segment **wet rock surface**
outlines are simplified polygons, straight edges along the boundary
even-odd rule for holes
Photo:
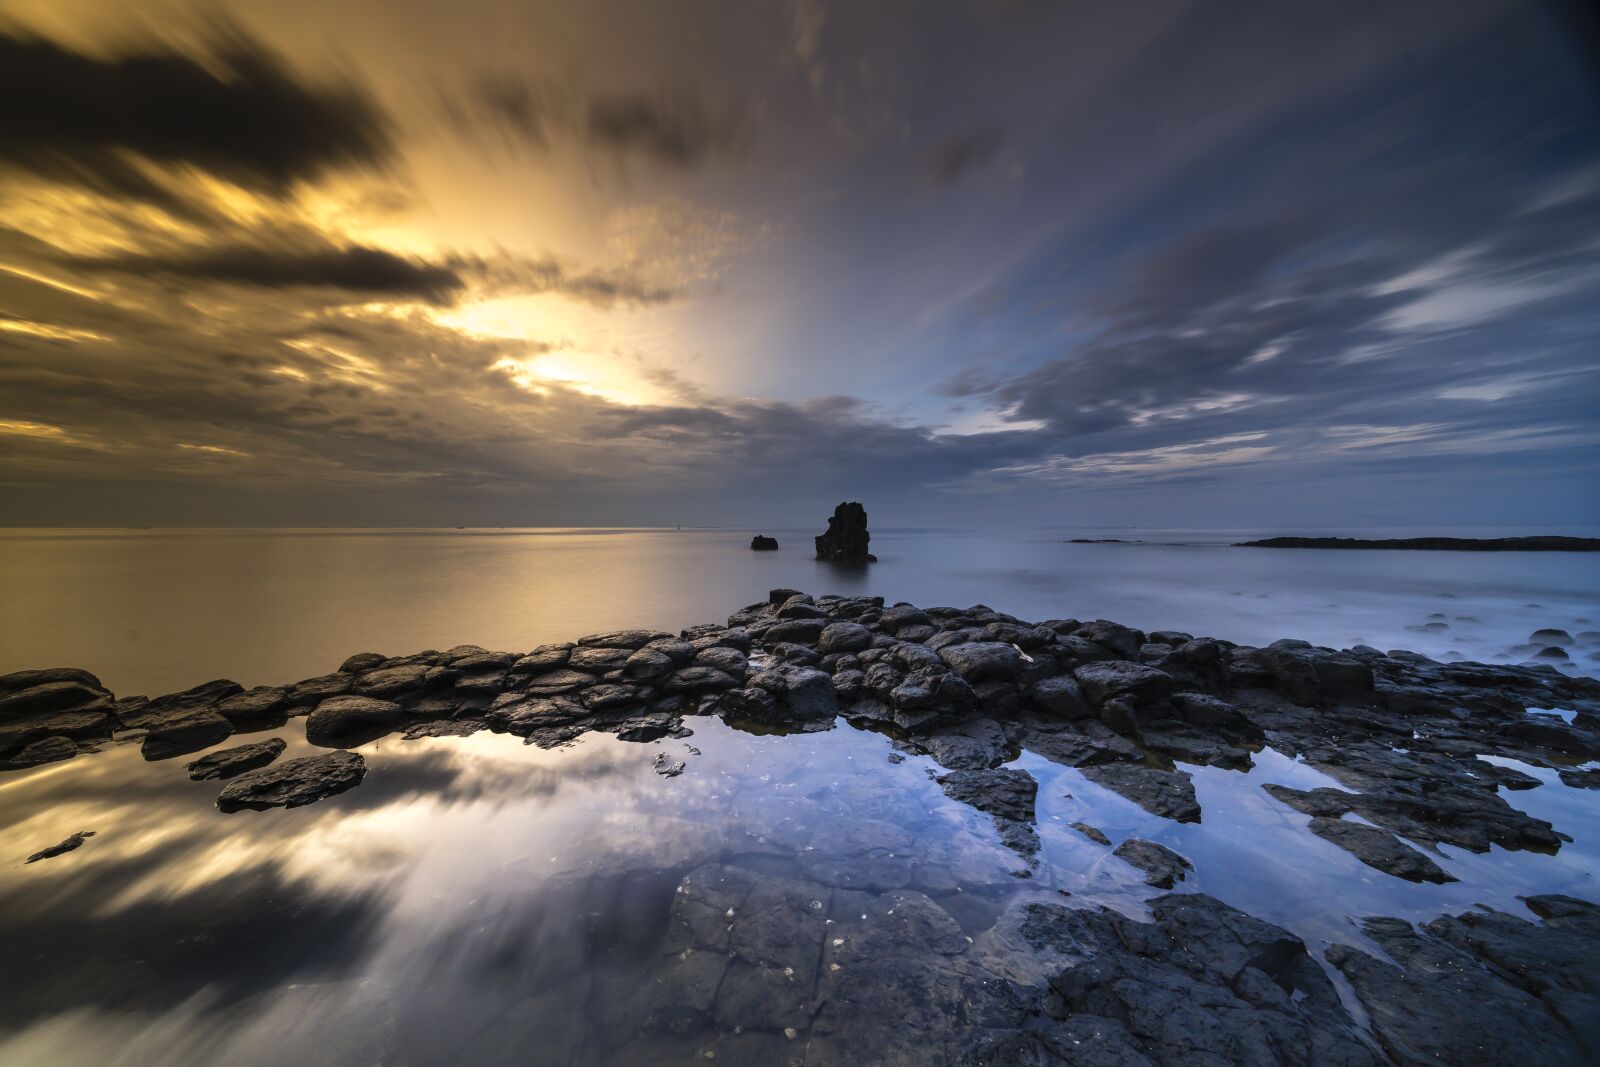
[[[1338,818],[1319,816],[1312,818],[1309,828],[1312,832],[1346,850],[1369,866],[1410,881],[1440,883],[1456,880],[1429,857],[1405,844],[1383,829]]]
[[[233,780],[218,797],[217,807],[228,813],[244,810],[263,810],[274,807],[295,808],[343,792],[360,783],[366,772],[365,760],[360,754],[340,751],[299,758],[250,772]]]
[[[1149,885],[1163,889],[1172,889],[1175,883],[1185,880],[1187,873],[1194,869],[1192,863],[1182,856],[1160,844],[1142,839],[1131,839],[1114,848],[1113,854],[1141,871]]]
[[[1525,901],[1540,923],[1488,910],[1443,917],[1419,927],[1395,918],[1369,918],[1362,923],[1364,930],[1393,963],[1346,945],[1330,946],[1326,956],[1350,982],[1371,1017],[1374,1030],[1396,1063],[1535,1063],[1555,1065],[1592,1063],[1600,1052],[1600,958],[1593,950],[1600,936],[1600,907],[1566,896],[1536,896]]]
[[[1024,753],[1078,774],[1183,834],[1206,820],[1196,779],[1247,770],[1270,749],[1320,777],[1266,782],[1258,801],[1367,864],[1373,878],[1445,883],[1456,877],[1441,847],[1559,854],[1569,832],[1517,806],[1525,791],[1594,787],[1600,748],[1600,683],[1540,667],[1436,662],[1411,653],[1326,649],[1287,639],[1260,649],[1174,631],[1145,632],[1104,620],[1021,621],[986,607],[927,607],[779,589],[720,624],[599,634],[519,652],[466,647],[396,656],[359,652],[330,674],[250,691],[224,679],[158,698],[117,698],[86,672],[63,668],[0,677],[0,767],[17,771],[129,741],[157,761],[304,718],[307,741],[333,750],[286,761],[278,738],[216,750],[188,763],[193,777],[228,779],[216,804],[224,811],[303,806],[361,784],[368,767],[354,748],[380,736],[447,738],[488,730],[554,749],[593,731],[664,748],[642,760],[647,787],[667,794],[695,785],[696,752],[682,743],[698,715],[750,734],[831,731],[843,722],[888,736],[891,757],[932,760],[924,785],[968,809],[979,824],[914,836],[882,815],[869,788],[852,799],[846,824],[814,825],[819,798],[777,792],[756,797],[763,833],[712,852],[719,862],[674,871],[666,949],[635,979],[594,995],[643,1030],[620,1029],[615,1062],[686,1062],[714,1049],[718,1062],[1133,1064],[1245,1063],[1582,1062],[1592,1059],[1600,933],[1593,905],[1565,897],[1528,898],[1535,920],[1478,910],[1421,924],[1372,916],[1325,952],[1372,1016],[1370,1034],[1344,1010],[1317,955],[1291,933],[1192,891],[1148,900],[1150,920],[1016,894],[1040,868],[1039,780],[1016,762]],[[1055,824],[1114,869],[1125,884],[1206,889],[1207,862],[1096,819]],[[866,553],[864,512],[858,540],[849,514],[828,550]],[[1542,778],[1482,757],[1544,769]]]
[[[263,767],[273,762],[286,749],[286,742],[279,738],[273,738],[265,741],[237,746],[212,752],[188,764],[186,768],[191,779],[196,781],[234,778],[240,774]]]

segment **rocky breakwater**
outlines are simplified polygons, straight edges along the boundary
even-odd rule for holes
[[[764,732],[832,730],[842,721],[890,736],[898,751],[929,756],[945,769],[935,780],[951,798],[984,813],[1025,866],[1036,862],[1035,780],[1012,763],[1022,749],[1074,769],[1160,818],[1193,823],[1206,817],[1186,765],[1245,770],[1266,745],[1326,774],[1338,787],[1264,786],[1269,800],[1308,817],[1305,830],[1389,877],[1435,883],[1454,878],[1444,847],[1557,852],[1570,840],[1560,828],[1517,809],[1502,793],[1541,787],[1541,780],[1481,757],[1498,756],[1565,771],[1570,785],[1596,784],[1580,765],[1600,757],[1600,683],[1544,668],[1439,663],[1404,651],[1324,648],[1289,639],[1258,648],[1172,630],[1143,631],[1104,620],[1021,620],[986,607],[928,607],[775,588],[766,600],[676,634],[629,629],[511,653],[466,646],[402,656],[357,653],[328,675],[251,691],[222,680],[156,699],[115,697],[83,670],[28,671],[0,678],[0,757],[9,770],[72,757],[114,740],[140,743],[145,758],[158,761],[305,716],[307,739],[332,751],[279,764],[271,742],[211,755],[190,765],[194,777],[227,777],[222,809],[301,805],[359,784],[367,767],[349,748],[393,730],[412,738],[495,730],[553,747],[595,730],[632,742],[687,735],[686,716],[718,715],[736,728]],[[1368,916],[1364,932],[1390,959],[1342,944],[1324,954],[1369,1011],[1371,1036],[1350,1019],[1307,947],[1289,933],[1196,893],[1151,900],[1154,922],[1036,901],[1008,912],[983,941],[946,935],[953,926],[939,904],[900,888],[865,897],[739,869],[716,868],[685,878],[682,908],[705,899],[715,914],[785,915],[751,899],[801,900],[793,924],[771,920],[748,950],[750,982],[710,984],[742,999],[673,1006],[673,1011],[807,1035],[818,1062],[846,1062],[860,1040],[905,1053],[936,1048],[950,1062],[1241,1063],[1501,1062],[1517,1047],[1545,1063],[1593,1062],[1600,1009],[1600,909],[1569,897],[1529,898],[1539,922],[1489,911],[1423,924]],[[1203,876],[1187,858],[1153,841],[1112,841],[1087,823],[1081,833],[1163,889]],[[911,924],[840,974],[815,962],[858,947],[843,930],[871,904]],[[727,969],[729,923],[686,929],[682,961]],[[790,940],[795,960],[767,992],[759,981]],[[694,997],[693,975],[652,986],[658,996]],[[898,954],[915,953],[917,966],[889,971]]]

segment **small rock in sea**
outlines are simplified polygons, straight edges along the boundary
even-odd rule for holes
[[[1550,628],[1543,628],[1533,632],[1528,639],[1529,643],[1544,645],[1569,645],[1573,643],[1573,636],[1564,629]]]
[[[225,814],[245,810],[263,810],[274,807],[295,808],[346,791],[362,781],[366,772],[365,760],[360,754],[347,751],[335,751],[291,760],[251,772],[233,780],[219,795],[217,805]]]
[[[903,753],[897,752],[890,752],[887,756],[887,761],[891,764],[899,764],[904,762],[906,757]]]
[[[1543,648],[1535,654],[1534,658],[1538,659],[1555,660],[1568,660],[1570,657],[1564,648],[1555,645],[1551,645]]]
[[[233,747],[208,754],[188,764],[186,768],[191,779],[196,781],[232,778],[247,771],[257,769],[273,762],[286,749],[286,742],[279,738],[273,738],[265,741]]]
[[[876,562],[876,557],[869,552],[870,535],[867,527],[868,517],[863,505],[857,502],[839,503],[828,522],[827,531],[815,537],[816,558],[820,560],[850,563]]]
[[[1100,829],[1081,821],[1071,823],[1070,826],[1095,843],[1105,846],[1110,846],[1110,840]]]
[[[774,551],[779,548],[779,544],[775,538],[765,535],[755,535],[752,539],[750,546],[751,550],[762,551]]]
[[[95,836],[95,831],[80,831],[72,835],[61,842],[41,850],[29,856],[25,862],[30,864],[37,861],[55,857],[74,850],[78,848],[86,838]]]
[[[666,753],[660,753],[655,757],[653,764],[655,771],[663,777],[671,778],[680,775],[686,768],[686,764],[682,761],[669,762],[668,758]]]

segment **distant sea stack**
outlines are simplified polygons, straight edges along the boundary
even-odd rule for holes
[[[755,535],[752,539],[750,546],[751,549],[757,551],[775,551],[779,548],[779,544],[775,538],[764,535]]]
[[[838,505],[828,523],[828,530],[815,538],[817,560],[852,563],[876,562],[876,557],[868,551],[870,536],[867,526],[867,514],[862,504],[855,502],[846,502]]]

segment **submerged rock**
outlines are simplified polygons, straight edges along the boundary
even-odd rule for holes
[[[1457,880],[1424,854],[1403,843],[1391,833],[1379,828],[1343,819],[1320,816],[1312,819],[1309,827],[1312,832],[1344,849],[1369,866],[1407,880],[1440,884]]]
[[[1165,771],[1142,764],[1110,763],[1082,767],[1080,772],[1092,781],[1129,799],[1153,814],[1181,822],[1199,822],[1202,816],[1190,775],[1182,770]]]
[[[226,814],[244,810],[264,810],[275,807],[294,808],[346,791],[363,781],[367,765],[361,754],[345,751],[335,751],[295,759],[247,773],[233,780],[219,795],[216,806]]]
[[[1185,880],[1186,873],[1194,869],[1192,863],[1177,853],[1158,843],[1135,838],[1124,842],[1113,850],[1113,854],[1139,869],[1144,875],[1147,884],[1162,889],[1171,889],[1176,882]]]
[[[79,848],[84,840],[95,835],[95,831],[79,831],[55,845],[49,846],[30,855],[25,862],[30,864],[42,860],[56,857]]]

